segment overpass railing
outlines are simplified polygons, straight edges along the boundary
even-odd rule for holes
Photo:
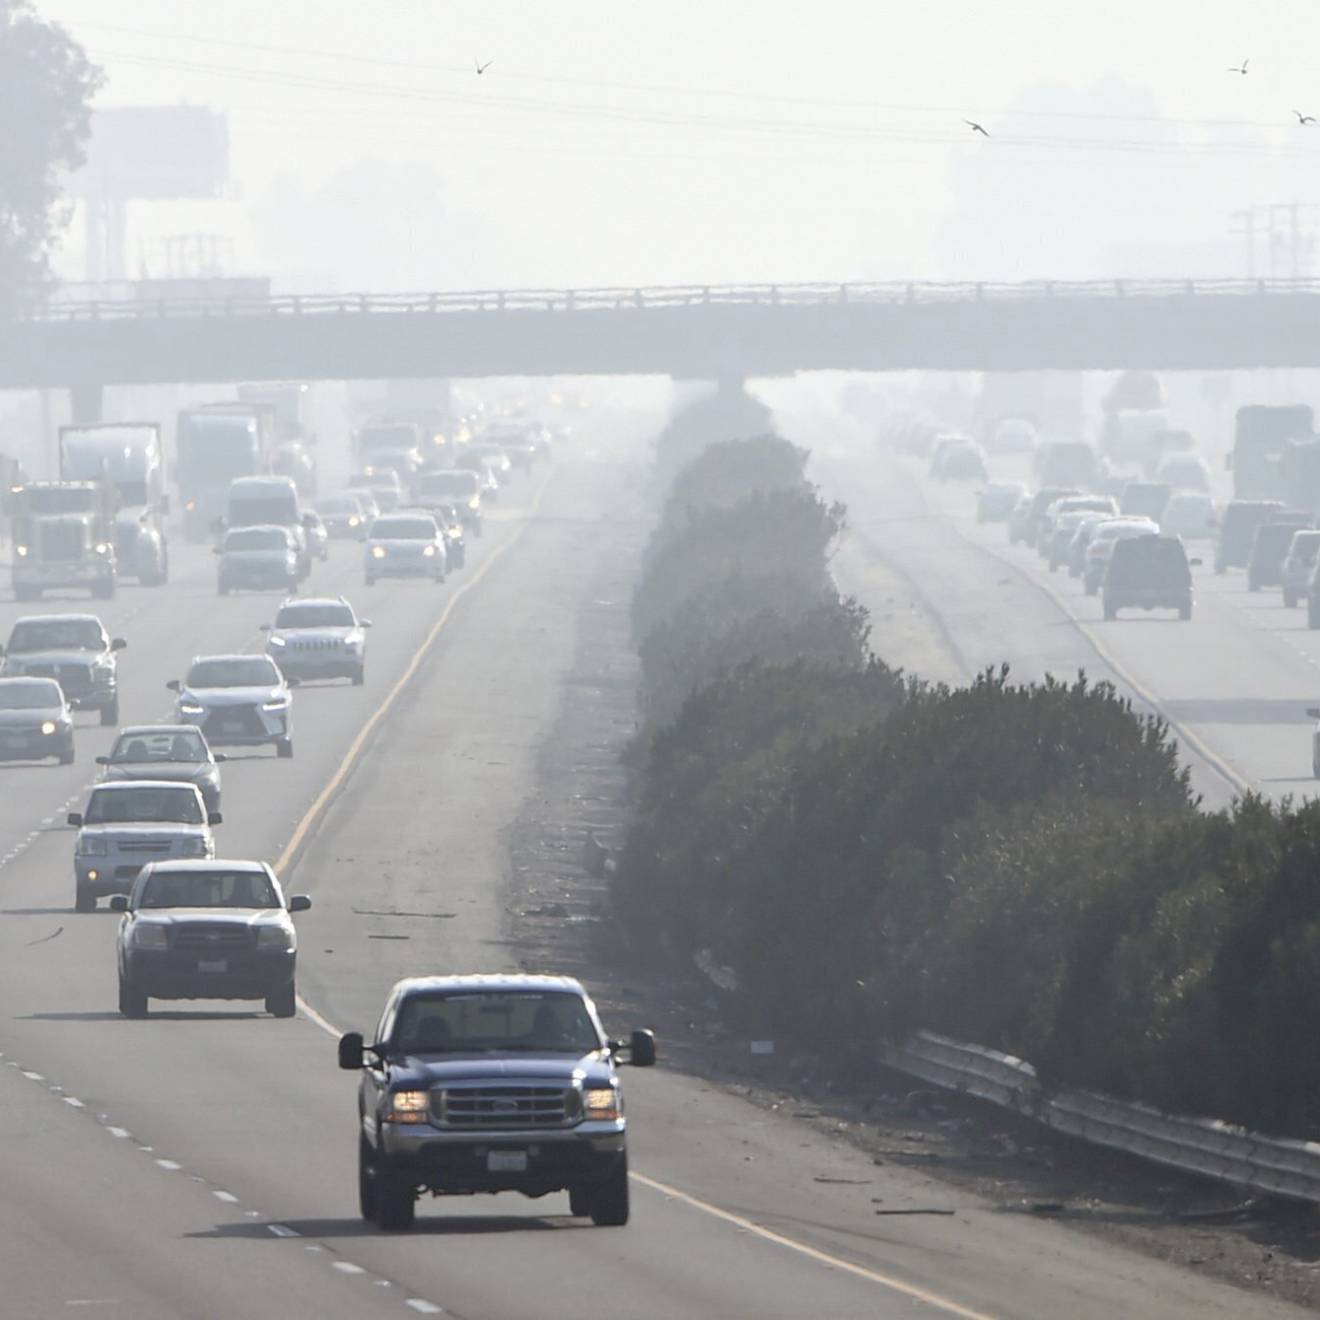
[[[484,290],[453,292],[288,294],[265,297],[151,298],[63,301],[56,299],[27,314],[30,320],[61,322],[246,317],[288,317],[362,314],[397,315],[522,311],[558,312],[747,305],[817,306],[859,304],[932,304],[1082,299],[1320,296],[1320,279],[1114,280],[1081,281],[977,282],[909,282],[650,287],[640,288]]]

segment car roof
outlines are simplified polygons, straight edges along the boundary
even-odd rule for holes
[[[349,606],[348,601],[343,595],[335,597],[310,597],[294,596],[285,598],[277,609],[282,610],[287,607],[304,605],[309,606],[340,605]]]
[[[10,676],[0,678],[0,685],[19,685],[52,684],[59,688],[58,680],[50,676],[28,675],[26,676]]]
[[[48,614],[35,614],[21,616],[14,621],[14,626],[23,623],[35,621],[68,622],[76,622],[89,621],[94,622],[103,627],[98,615],[87,613],[50,613]]]
[[[216,859],[186,859],[164,860],[147,864],[143,869],[143,874],[147,871],[185,871],[204,872],[219,869],[252,873],[268,873],[273,875],[272,869],[265,862],[249,859],[214,858]]]
[[[115,793],[133,791],[144,789],[167,789],[200,793],[195,784],[176,780],[135,779],[131,780],[107,781],[91,785],[91,792],[111,792]]]
[[[274,663],[269,656],[261,652],[249,653],[206,654],[193,656],[189,663],[190,667],[202,661],[233,661],[262,660]]]
[[[162,724],[122,726],[118,731],[117,737],[121,738],[131,735],[147,735],[189,733],[201,734],[201,728],[195,724],[163,723]]]
[[[551,990],[586,995],[584,988],[576,978],[543,974],[494,973],[490,974],[477,974],[417,976],[402,979],[393,987],[393,994],[408,995],[415,993],[492,990],[493,991],[522,991]]]

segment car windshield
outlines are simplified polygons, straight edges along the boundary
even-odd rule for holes
[[[126,730],[118,737],[110,756],[111,764],[172,763],[196,763],[209,761],[207,745],[200,734],[189,730]]]
[[[1320,549],[1320,532],[1303,532],[1295,535],[1290,545],[1290,553],[1302,560],[1309,560],[1314,558]]]
[[[106,639],[101,624],[95,619],[68,619],[46,618],[19,621],[13,628],[6,650],[12,654],[49,650],[69,649],[99,651],[105,649]]]
[[[62,696],[58,683],[53,680],[14,681],[0,683],[0,710],[51,709],[58,708],[62,703]]]
[[[413,995],[400,1008],[393,1042],[398,1049],[411,1053],[524,1052],[564,1052],[578,1055],[601,1048],[602,1042],[580,996],[568,992],[478,991]]]
[[[315,507],[318,512],[323,515],[356,514],[361,512],[361,505],[355,497],[349,496],[336,496],[320,499],[315,502]]]
[[[151,873],[145,880],[136,905],[141,909],[192,908],[270,909],[282,907],[274,887],[266,874],[260,871],[233,871],[217,870],[159,871]]]
[[[83,821],[88,825],[145,822],[163,822],[193,825],[204,824],[201,802],[196,789],[189,787],[162,787],[135,787],[93,790]]]
[[[252,687],[275,686],[280,683],[280,674],[274,662],[264,656],[204,659],[195,662],[190,669],[186,681],[187,687],[196,688]]]
[[[284,606],[278,611],[274,626],[278,629],[292,629],[334,627],[350,628],[356,625],[352,610],[347,604],[338,603],[320,604],[310,602]]]
[[[478,491],[478,479],[473,472],[437,472],[424,475],[417,487],[419,494],[426,496],[451,497],[469,497]]]
[[[288,550],[288,535],[283,529],[274,527],[264,528],[258,527],[232,531],[227,535],[224,548],[228,551]]]
[[[1266,523],[1256,531],[1255,545],[1259,551],[1277,554],[1286,550],[1297,530],[1294,525]]]
[[[437,527],[431,518],[391,518],[377,520],[372,529],[371,535],[373,539],[410,540],[408,539],[431,540],[436,537]]]

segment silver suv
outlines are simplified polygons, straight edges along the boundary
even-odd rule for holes
[[[354,685],[362,685],[365,675],[366,644],[365,629],[371,627],[370,620],[358,619],[348,601],[342,597],[335,598],[288,599],[280,606],[273,623],[260,625],[268,635],[266,651],[285,676],[303,680],[325,678],[349,678]]]

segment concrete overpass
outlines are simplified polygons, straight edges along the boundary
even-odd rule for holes
[[[0,388],[69,388],[91,410],[105,385],[274,379],[331,379],[576,374],[662,374],[690,378],[742,378],[816,370],[1209,369],[1320,366],[1320,281],[1116,281],[1007,284],[872,284],[500,291],[53,303],[29,318],[0,328]]]

